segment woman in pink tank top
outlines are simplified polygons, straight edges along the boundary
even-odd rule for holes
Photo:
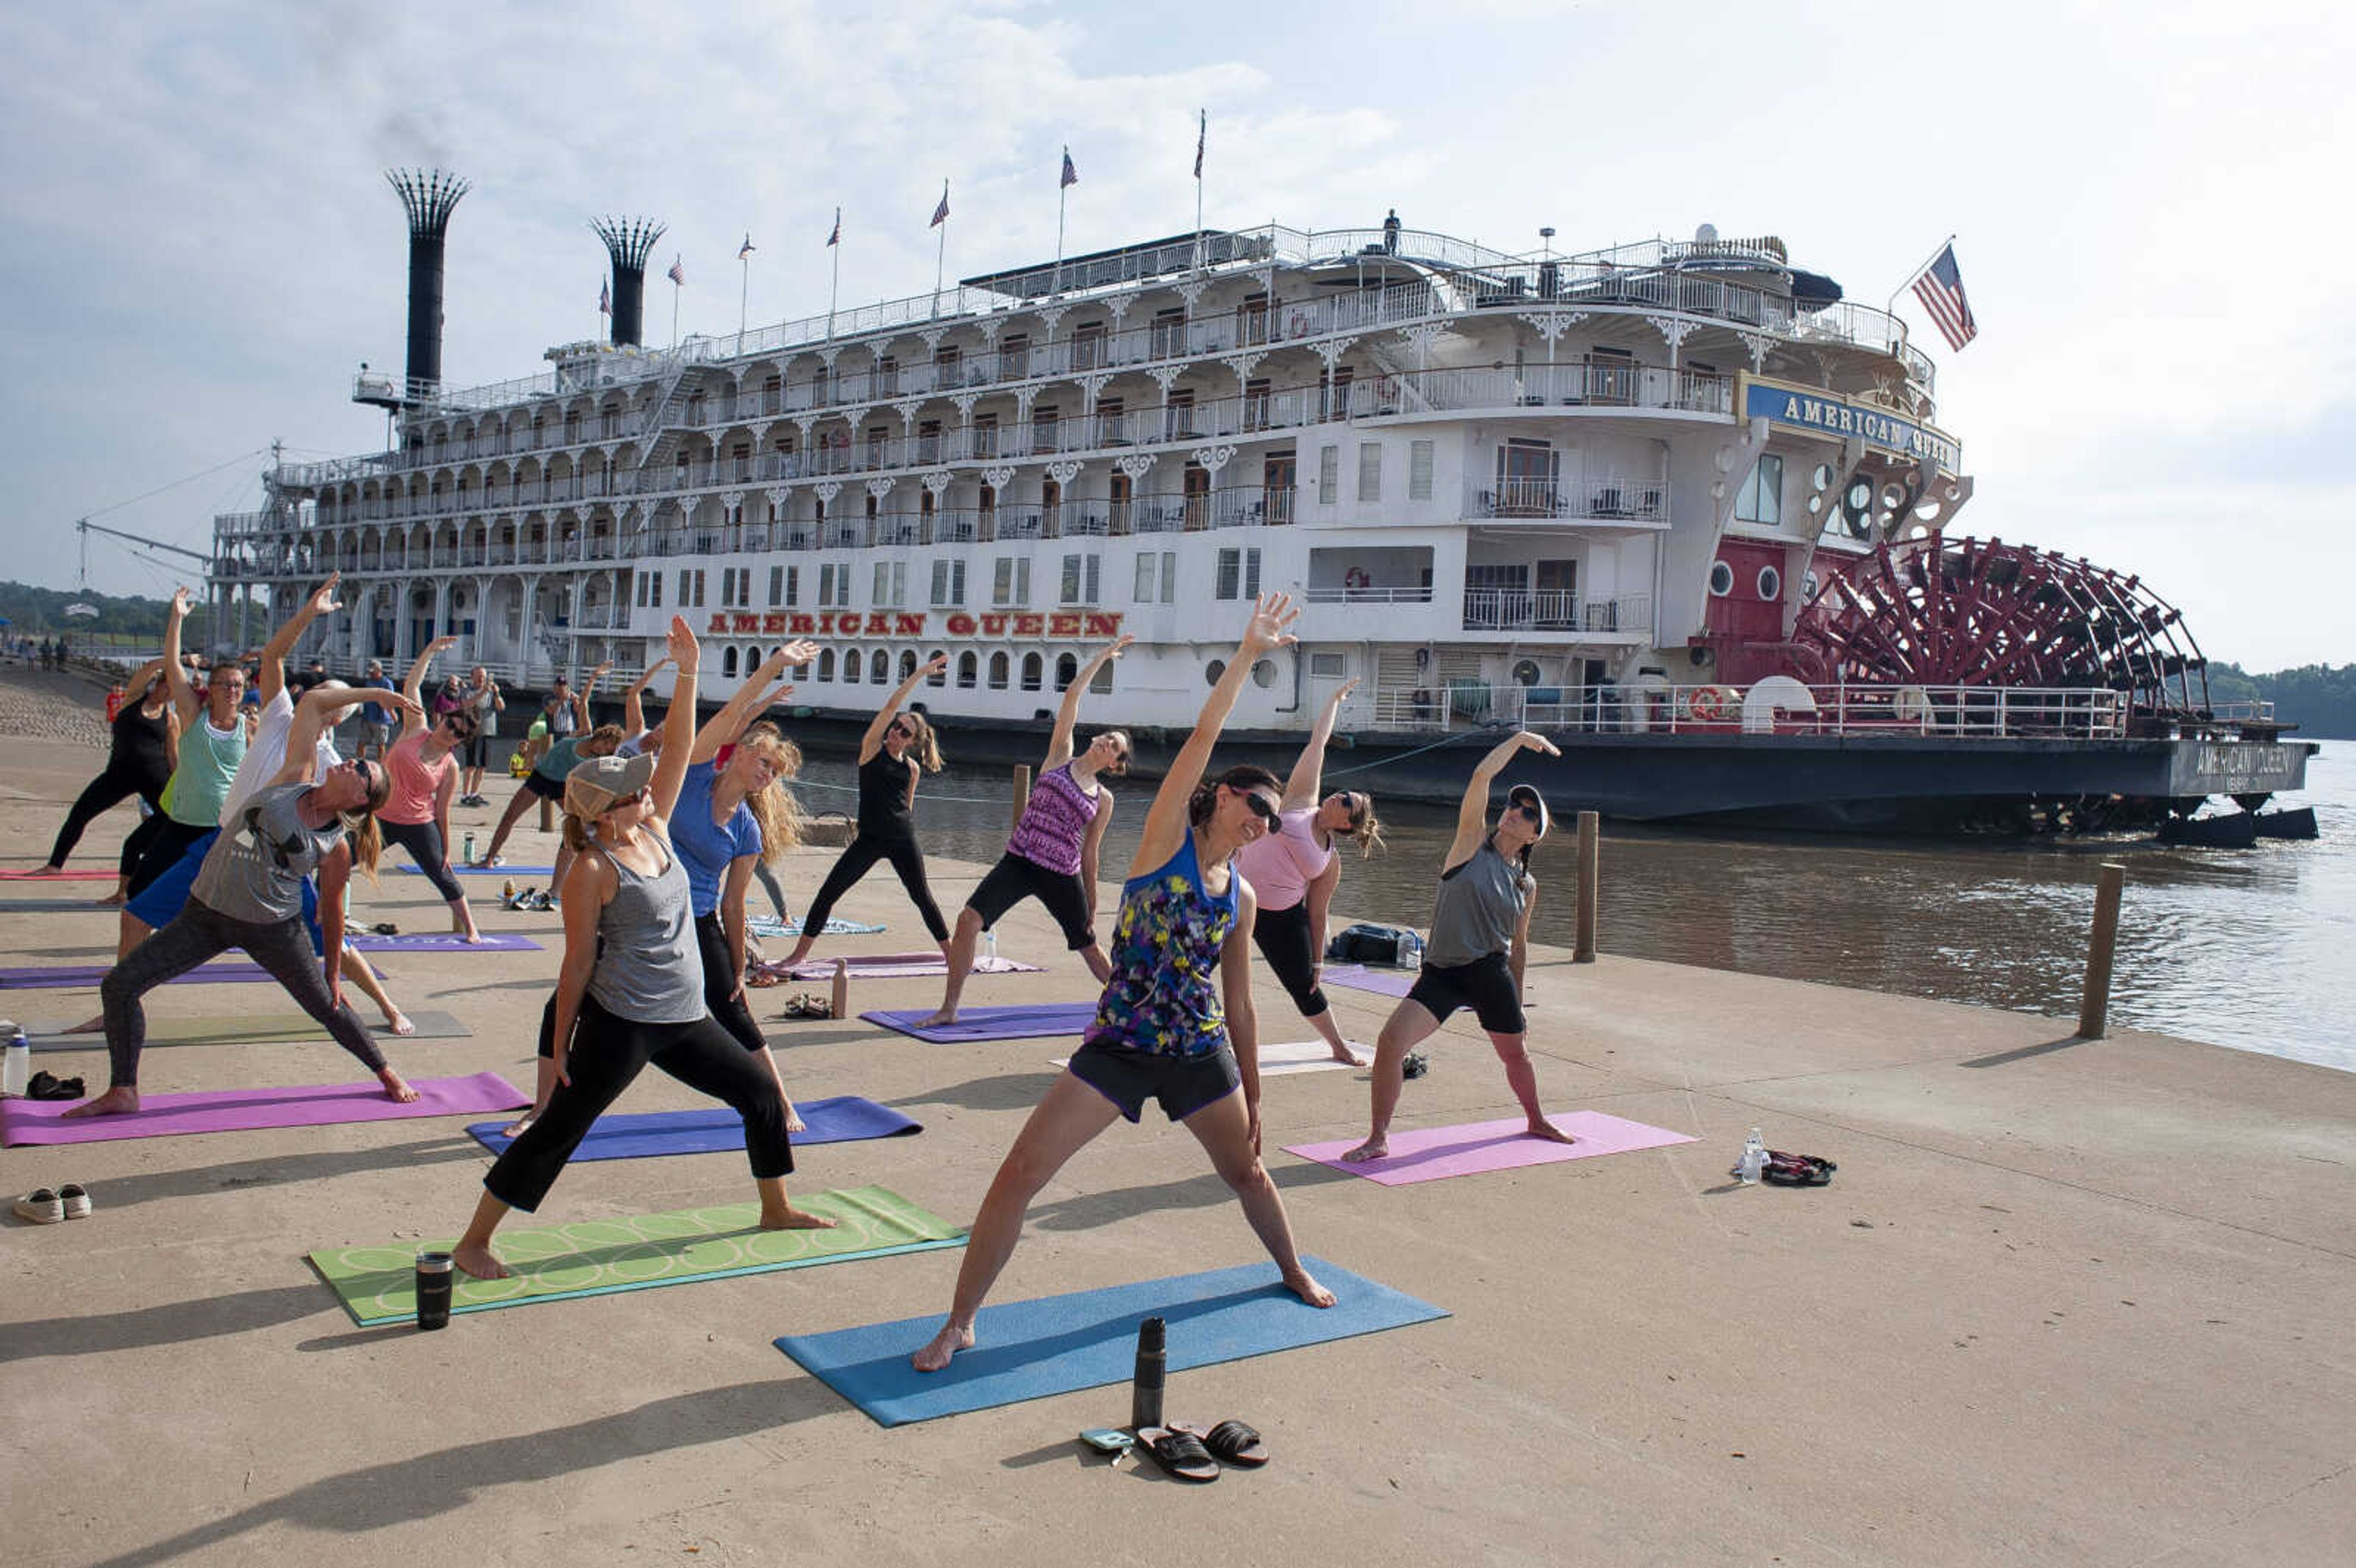
[[[378,818],[385,842],[403,848],[449,904],[455,932],[470,944],[482,940],[460,880],[448,864],[448,815],[459,777],[458,753],[476,733],[473,713],[464,707],[437,714],[430,723],[418,705],[423,677],[435,656],[458,641],[446,635],[429,644],[410,669],[402,688],[412,705],[405,710],[402,732],[382,759],[392,790]]]

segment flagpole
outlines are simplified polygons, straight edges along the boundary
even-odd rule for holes
[[[676,350],[679,341],[679,315],[681,286],[674,277],[674,301],[672,348]]]
[[[939,314],[939,297],[942,292],[945,273],[945,259],[948,217],[945,210],[938,224],[940,231],[937,254],[937,276],[932,305],[932,315],[937,318]],[[945,178],[942,206],[946,209],[948,198],[948,183]]]
[[[1058,234],[1053,279],[1053,293],[1059,297],[1061,293],[1061,270],[1065,243],[1065,225],[1068,184],[1061,178],[1061,168],[1069,166],[1070,161],[1067,144],[1063,150],[1063,164],[1059,165]]]
[[[740,322],[738,349],[741,354],[746,327],[749,288],[749,253],[740,251]]]
[[[1938,247],[1891,292],[1885,304],[1884,315],[1890,315],[1893,312],[1895,300],[1930,268],[1953,242],[1958,235],[1952,233]]]
[[[1205,258],[1204,231],[1203,159],[1207,132],[1207,109],[1200,112],[1198,123],[1198,143],[1194,176],[1197,186],[1197,207],[1195,238],[1195,270],[1199,272],[1204,270]]]

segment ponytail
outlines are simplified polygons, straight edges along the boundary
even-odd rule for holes
[[[1383,845],[1382,825],[1376,813],[1371,795],[1358,791],[1365,807],[1357,820],[1350,826],[1347,836],[1356,844],[1363,859],[1370,857],[1376,848]]]
[[[356,808],[338,814],[350,846],[354,863],[367,874],[373,885],[376,881],[383,843],[380,828],[371,811]]]
[[[914,757],[925,772],[937,773],[942,770],[945,761],[933,726],[922,712],[913,708],[905,708],[898,716],[910,723],[915,733],[904,748],[904,754]]]

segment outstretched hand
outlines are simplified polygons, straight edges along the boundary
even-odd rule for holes
[[[821,651],[819,645],[810,639],[801,638],[788,644],[780,651],[782,657],[782,667],[798,667],[814,660]]]
[[[1354,677],[1345,681],[1329,696],[1326,705],[1329,710],[1336,710],[1355,689],[1361,684],[1359,677]]]
[[[1241,640],[1240,648],[1246,655],[1256,655],[1297,642],[1290,628],[1300,619],[1301,610],[1293,605],[1289,595],[1281,592],[1261,594]]]
[[[335,592],[340,579],[340,571],[332,573],[310,598],[309,607],[315,614],[324,614],[341,609],[340,602],[335,598]]]
[[[1559,757],[1561,753],[1555,744],[1541,735],[1530,731],[1517,731],[1514,738],[1522,749],[1541,751],[1549,755]]]
[[[683,617],[673,615],[666,637],[666,649],[681,675],[694,675],[700,672],[700,644],[694,632]]]
[[[923,666],[917,673],[924,676],[928,677],[944,674],[948,670],[949,662],[946,652],[936,656]]]
[[[170,613],[176,616],[185,617],[193,606],[193,592],[185,585],[176,588],[170,604]]]

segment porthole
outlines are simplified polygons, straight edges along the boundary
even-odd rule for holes
[[[1802,591],[1804,602],[1813,603],[1820,594],[1822,586],[1818,574],[1812,571],[1806,573],[1804,578]]]
[[[1261,659],[1254,664],[1251,670],[1251,678],[1255,685],[1262,688],[1268,688],[1273,685],[1277,677],[1277,668],[1272,660]]]
[[[1205,675],[1206,684],[1213,687],[1216,686],[1224,675],[1226,667],[1225,660],[1215,659],[1208,662],[1205,667]]]
[[[1516,662],[1512,668],[1512,678],[1515,683],[1524,688],[1535,687],[1540,679],[1541,671],[1535,661],[1524,659]]]
[[[1726,596],[1730,594],[1734,580],[1732,568],[1723,560],[1713,562],[1708,578],[1708,591],[1712,596]]]
[[[1779,569],[1772,565],[1761,567],[1757,579],[1758,596],[1763,601],[1773,602],[1780,600],[1783,585]]]

